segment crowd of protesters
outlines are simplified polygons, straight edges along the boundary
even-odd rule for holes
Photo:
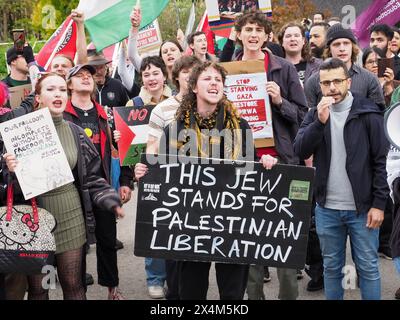
[[[232,130],[233,139],[224,139],[220,157],[236,160],[246,148],[254,149],[253,141],[246,140],[246,132],[250,126],[224,94],[226,71],[218,62],[263,60],[267,79],[265,85],[271,107],[274,138],[274,146],[256,149],[251,161],[260,161],[268,171],[277,163],[315,167],[316,175],[305,271],[310,278],[307,291],[323,290],[327,299],[343,300],[342,271],[346,263],[346,241],[349,236],[362,299],[380,300],[381,296],[381,277],[379,269],[379,256],[392,260],[400,276],[400,150],[390,144],[385,135],[383,115],[388,108],[400,101],[400,33],[397,27],[380,24],[370,27],[370,47],[361,49],[353,32],[343,27],[339,18],[326,19],[322,13],[315,13],[312,18],[289,22],[278,31],[263,13],[253,11],[237,15],[231,35],[219,55],[209,54],[206,34],[198,30],[184,39],[191,53],[187,54],[181,39],[167,39],[161,44],[158,56],[140,56],[137,43],[141,14],[140,8],[135,8],[132,13],[127,47],[122,46],[116,72],[110,72],[110,63],[101,52],[87,50],[83,13],[73,9],[71,15],[78,27],[76,60],[64,55],[55,55],[47,71],[37,64],[32,49],[28,43],[21,52],[13,47],[6,52],[10,72],[0,85],[0,123],[48,107],[76,182],[38,196],[39,204],[54,214],[58,222],[56,233],[56,262],[58,276],[65,299],[86,299],[86,289],[94,280],[86,271],[86,255],[92,243],[96,242],[98,284],[108,288],[107,299],[125,300],[119,286],[117,250],[123,246],[117,238],[117,219],[124,217],[123,204],[130,200],[135,183],[145,176],[149,169],[141,162],[132,167],[121,167],[118,182],[111,181],[112,158],[122,134],[112,125],[112,108],[119,106],[151,107],[146,153],[158,153],[161,142],[167,151],[178,146],[189,156],[199,156],[184,146],[194,137],[183,135],[174,141],[170,131]],[[165,298],[169,300],[207,299],[210,263],[145,258],[146,282],[149,296],[154,299]],[[264,283],[270,281],[269,266],[215,263],[220,299],[265,299]],[[0,299],[23,299],[27,290],[29,299],[48,299],[48,292],[41,286],[43,275],[0,274]],[[303,270],[278,268],[279,290],[278,297],[282,300],[296,300],[299,295],[297,280],[303,278]],[[2,204],[6,198],[6,182],[12,179],[19,190],[14,172],[18,163],[12,153],[2,153]],[[7,98],[7,88],[32,84],[32,90],[19,107],[12,109]],[[231,1],[223,11],[239,12],[248,6],[247,1]],[[381,73],[378,69],[380,59],[391,60]],[[17,203],[25,203],[20,193],[13,200]],[[400,287],[393,295],[400,300]],[[211,151],[201,157],[214,157]],[[202,139],[195,141],[201,147]]]

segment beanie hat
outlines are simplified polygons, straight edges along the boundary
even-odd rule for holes
[[[345,38],[350,40],[355,44],[357,43],[356,39],[354,35],[350,29],[346,29],[339,23],[332,26],[327,30],[326,41],[327,46],[329,46],[334,40],[342,38]]]

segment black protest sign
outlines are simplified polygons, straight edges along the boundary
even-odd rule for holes
[[[149,171],[139,182],[134,253],[138,256],[161,258],[176,260],[213,261],[233,263],[267,265],[273,267],[304,268],[310,219],[314,168],[286,165],[277,165],[270,170],[265,170],[260,163],[247,162],[242,164],[230,161],[226,163],[196,164],[173,163],[149,165],[142,156],[142,162],[148,165]],[[244,164],[248,167],[241,173],[239,169]]]
[[[118,143],[118,148],[120,160],[120,164],[124,166],[133,165],[139,162],[141,153],[145,152],[149,129],[148,125],[151,112],[154,106],[142,106],[138,107],[114,107],[113,110],[114,120],[116,129],[121,132],[121,138]]]

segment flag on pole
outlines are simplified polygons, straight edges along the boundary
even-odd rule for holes
[[[372,4],[359,15],[351,27],[355,35],[358,40],[359,44],[362,48],[369,46],[369,35],[370,27],[375,24],[386,24],[390,26],[394,25],[400,21],[400,1],[390,0],[383,1],[373,1]]]
[[[78,8],[85,13],[85,25],[97,50],[99,51],[128,37],[131,25],[130,20],[130,14],[138,0],[80,0]],[[141,7],[142,21],[140,27],[141,29],[155,20],[161,13],[170,0],[146,0]]]
[[[40,51],[36,57],[36,60],[39,65],[43,67],[47,70],[52,60],[56,54],[61,54],[66,55],[74,59],[76,54],[76,50],[77,28],[75,23],[69,15],[67,18],[53,34],[46,43]]]
[[[214,37],[213,33],[210,28],[210,24],[209,26],[207,11],[205,11],[196,30],[197,31],[203,31],[206,35],[208,47],[207,50],[208,53],[213,54],[215,53],[214,42]]]
[[[185,32],[185,40],[189,34],[192,33],[193,27],[194,29],[195,17],[195,6],[194,2],[193,2],[191,7],[189,16]]]

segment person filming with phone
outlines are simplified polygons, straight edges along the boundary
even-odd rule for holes
[[[378,77],[382,77],[386,70],[386,68],[391,68],[393,71],[395,80],[400,80],[400,58],[391,52],[391,42],[394,35],[394,31],[388,25],[384,24],[378,24],[372,26],[370,30],[370,47],[372,48],[376,47],[382,51],[381,68],[378,72]]]
[[[7,64],[9,68],[9,74],[2,81],[6,83],[7,87],[16,87],[25,85],[30,84],[34,87],[38,74],[41,69],[37,66],[32,48],[26,41],[25,35],[25,31],[21,29],[14,29],[13,32],[14,43],[13,47],[8,49],[6,55]],[[8,102],[6,107],[10,107],[9,102]]]
[[[25,35],[23,30],[13,30],[14,45],[7,50],[6,57],[10,72],[8,76],[3,80],[7,85],[9,87],[14,87],[23,85],[30,84],[28,61],[29,60],[28,56],[32,57],[34,61],[32,48],[29,46],[25,47]]]
[[[387,108],[390,104],[391,98],[395,89],[400,85],[400,81],[394,79],[393,63],[389,63],[394,60],[389,58],[385,58],[383,51],[375,46],[364,49],[362,57],[362,63],[364,68],[377,76],[381,85],[384,95]]]

